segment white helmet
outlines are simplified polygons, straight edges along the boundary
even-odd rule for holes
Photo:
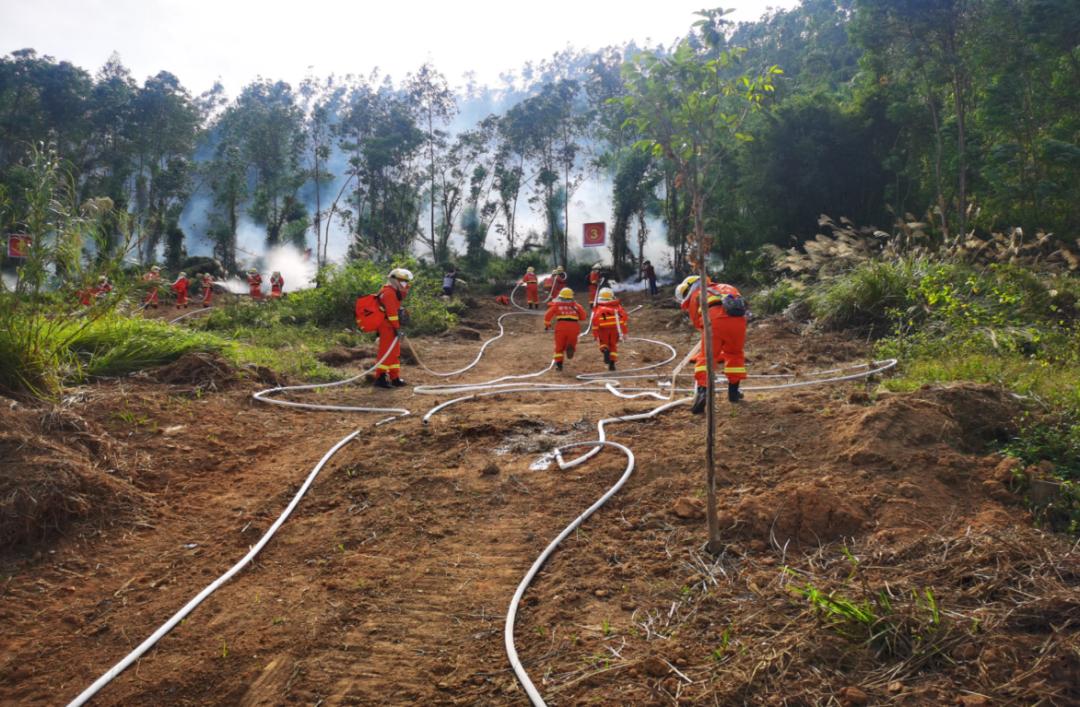
[[[698,275],[693,275],[684,279],[675,289],[675,299],[680,305],[688,299],[700,279]]]
[[[388,278],[400,281],[407,283],[411,283],[413,279],[413,274],[408,270],[404,268],[395,268],[388,273]]]
[[[594,270],[599,270],[602,268],[602,264],[598,262],[592,266],[593,271]]]
[[[187,277],[186,276],[186,272],[182,271],[181,270],[178,274],[178,279]]]
[[[611,301],[615,299],[614,291],[610,288],[605,287],[600,289],[598,293],[599,301]]]

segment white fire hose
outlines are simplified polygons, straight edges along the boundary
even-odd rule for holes
[[[605,425],[653,418],[666,410],[690,402],[690,398],[671,400],[678,390],[675,380],[694,352],[688,353],[672,373],[666,392],[660,382],[655,387],[629,388],[619,385],[621,378],[631,379],[643,377],[639,372],[664,366],[678,356],[675,348],[664,342],[648,339],[629,338],[666,347],[671,355],[661,362],[617,372],[606,372],[578,375],[578,383],[525,383],[521,380],[542,376],[553,368],[553,362],[543,369],[532,373],[509,375],[478,383],[416,386],[413,391],[418,394],[442,394],[471,393],[436,405],[423,416],[426,424],[432,415],[456,403],[480,397],[517,392],[545,392],[610,393],[623,398],[651,397],[669,401],[647,412],[602,419],[597,423],[598,439],[561,445],[554,450],[554,458],[562,470],[582,464],[608,446],[618,449],[628,456],[627,468],[614,486],[562,531],[535,561],[519,585],[509,606],[504,635],[507,654],[516,675],[534,705],[545,704],[520,662],[514,644],[513,636],[518,604],[538,571],[563,540],[614,495],[627,481],[634,470],[635,458],[627,446],[606,440]],[[282,514],[243,558],[195,596],[137,647],[69,703],[69,707],[81,706],[146,652],[211,594],[241,570],[260,552],[290,515],[329,459],[359,434],[359,428],[335,443],[315,466]],[[271,398],[273,394],[344,386],[364,377],[376,369],[394,348],[390,348],[371,368],[355,376],[331,383],[272,387],[253,394],[254,399],[265,403],[309,410],[389,413],[377,425],[409,415],[408,409],[307,403]],[[744,390],[773,390],[864,378],[896,365],[896,359],[841,368],[804,375],[813,378],[784,384],[750,387]],[[448,377],[466,372],[478,364],[489,345],[506,335],[502,319],[520,312],[509,312],[498,317],[499,333],[484,342],[473,361],[460,369],[443,373],[432,371],[416,359],[423,368],[433,375]],[[562,455],[564,449],[590,447],[588,451],[568,461]],[[855,368],[865,368],[863,372],[817,379],[812,376],[844,372]],[[520,284],[511,293],[511,303],[528,314],[541,314],[519,306],[512,298]],[[768,377],[799,377],[782,375]]]

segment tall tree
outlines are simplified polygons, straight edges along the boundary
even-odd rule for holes
[[[424,63],[416,74],[409,75],[405,83],[405,91],[414,106],[425,133],[424,141],[428,159],[428,195],[430,206],[430,217],[428,239],[435,261],[443,260],[446,256],[439,244],[444,239],[436,233],[436,203],[441,198],[445,201],[447,197],[437,195],[438,171],[436,154],[447,150],[447,131],[436,126],[445,126],[457,112],[457,104],[444,76],[429,63]]]
[[[731,76],[731,68],[742,52],[721,47],[723,12],[714,10],[697,13],[703,17],[696,25],[697,33],[679,44],[668,57],[644,52],[625,66],[627,94],[621,101],[629,117],[628,122],[643,138],[638,144],[639,148],[670,161],[677,168],[677,179],[690,193],[697,266],[703,287],[709,281],[706,258],[712,240],[705,234],[704,202],[709,185],[705,181],[728,159],[733,142],[751,139],[742,130],[746,114],[761,105],[765,95],[773,90],[773,77],[782,72],[774,65],[758,75]],[[715,554],[722,549],[716,506],[716,481],[714,451],[715,419],[713,400],[715,384],[711,329],[705,296],[701,296],[703,336],[707,365],[708,394],[705,454],[709,550]]]

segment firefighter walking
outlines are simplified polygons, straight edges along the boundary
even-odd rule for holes
[[[539,286],[538,279],[535,273],[535,267],[529,266],[526,273],[522,278],[518,285],[524,285],[526,290],[526,301],[528,309],[537,309],[539,305],[539,295],[538,297]]]
[[[738,290],[730,285],[710,282],[706,283],[706,304],[712,332],[713,359],[715,365],[723,364],[723,371],[728,381],[728,398],[730,403],[737,403],[744,397],[739,388],[740,382],[746,378],[744,347],[746,335],[746,304]],[[685,279],[676,289],[676,298],[696,329],[703,332],[703,324],[700,300],[702,290],[699,276],[692,276]],[[692,414],[701,414],[706,407],[708,382],[706,348],[703,334],[699,353],[695,360],[696,393],[691,409]]]
[[[600,288],[598,295],[597,303],[593,310],[591,321],[592,333],[598,344],[605,363],[610,371],[615,371],[618,358],[618,345],[620,340],[628,334],[628,317],[627,313],[610,288]]]
[[[572,359],[576,349],[580,332],[580,322],[586,320],[586,313],[583,307],[573,299],[574,295],[572,289],[563,287],[559,292],[557,298],[552,300],[549,304],[544,318],[545,330],[550,330],[554,325],[554,353],[553,360],[557,370],[563,370],[564,358]]]
[[[375,386],[382,388],[399,387],[407,385],[400,375],[400,344],[399,335],[402,324],[407,322],[407,313],[402,304],[413,278],[412,272],[403,268],[395,268],[389,274],[387,280],[376,297],[384,318],[378,329],[379,338],[377,355],[380,362],[376,368]]]

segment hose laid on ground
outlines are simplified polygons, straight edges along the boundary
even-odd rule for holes
[[[204,600],[246,566],[260,552],[291,514],[326,463],[343,447],[350,442],[360,433],[359,428],[338,441],[322,458],[310,473],[288,506],[260,539],[242,559],[201,591],[155,631],[137,647],[70,702],[68,707],[78,707],[84,704],[106,685],[138,659],[189,614]]]
[[[175,324],[197,314],[208,312],[213,310],[213,307],[206,307],[187,312],[169,321],[168,324]]]
[[[312,410],[331,411],[390,413],[390,416],[377,422],[377,426],[401,417],[407,416],[411,414],[409,410],[402,408],[393,408],[305,403],[276,399],[267,396],[282,392],[320,389],[336,387],[347,385],[372,373],[390,354],[400,337],[395,337],[387,351],[368,369],[354,376],[341,380],[328,383],[287,386],[279,386],[262,390],[253,394],[253,398],[260,402],[281,406]]]
[[[247,565],[260,552],[291,514],[325,465],[339,450],[354,439],[362,430],[356,429],[331,447],[309,474],[284,511],[243,558],[201,591],[132,651],[100,677],[70,703],[68,707],[78,707],[84,704],[100,690],[150,649],[203,601]],[[332,387],[344,385],[363,377],[377,368],[393,349],[393,345],[372,367],[357,375],[344,380],[331,383],[294,386],[280,386],[256,392],[253,396],[258,401],[277,405],[319,410],[333,410],[353,412],[382,412],[395,414],[375,424],[379,424],[411,414],[407,409],[307,404],[268,398],[267,395],[278,392]]]
[[[554,539],[536,559],[518,586],[508,608],[504,629],[504,643],[508,658],[514,672],[534,707],[542,707],[546,704],[520,661],[514,642],[514,630],[519,605],[526,591],[540,569],[562,541],[622,488],[634,470],[635,460],[632,451],[623,445],[606,440],[605,425],[615,423],[648,419],[676,406],[690,402],[692,398],[682,398],[664,404],[644,413],[602,419],[598,423],[598,439],[562,445],[554,449],[554,458],[561,471],[580,465],[600,452],[605,445],[624,451],[628,459],[627,467],[620,479],[605,494],[574,520]],[[863,378],[888,369],[896,365],[896,358],[883,361],[831,369],[823,373],[835,373],[854,368],[866,368],[861,373],[773,386],[760,386],[757,390],[773,390]],[[563,451],[573,447],[591,447],[588,451],[570,460],[564,458]],[[672,382],[694,352],[690,351],[672,374]]]

